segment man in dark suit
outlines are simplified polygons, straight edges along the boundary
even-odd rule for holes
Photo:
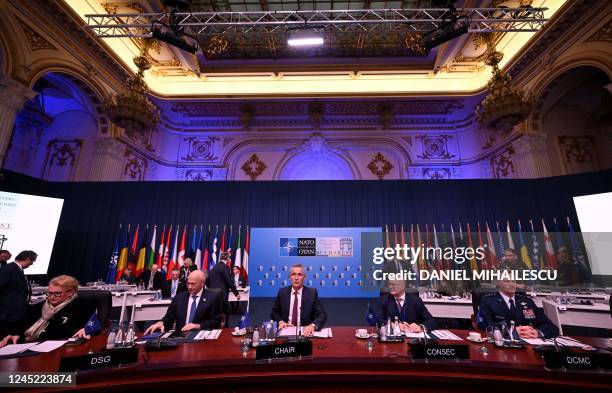
[[[180,271],[178,268],[174,268],[171,272],[171,279],[163,282],[162,287],[162,296],[165,298],[174,298],[178,294],[187,290],[186,285],[184,281],[180,279]]]
[[[429,312],[420,297],[406,292],[405,282],[400,280],[393,280],[388,282],[388,293],[384,293],[380,298],[376,306],[377,310],[377,316],[379,321],[386,322],[389,318],[393,320],[398,316],[400,323],[400,330],[415,333],[422,332],[424,326],[429,331],[437,329],[435,320]]]
[[[163,332],[170,329],[176,323],[175,330],[184,332],[192,330],[201,329],[207,330],[220,328],[222,316],[222,311],[220,305],[219,293],[204,289],[204,283],[206,279],[206,271],[197,270],[190,273],[187,280],[187,291],[177,294],[171,303],[165,315],[162,320],[152,325],[145,331],[144,336],[159,330]]]
[[[222,296],[223,311],[226,315],[225,322],[225,327],[229,327],[229,317],[230,309],[228,300],[228,296],[230,291],[235,295],[237,300],[240,300],[240,295],[236,288],[228,265],[230,262],[230,255],[226,252],[222,252],[217,263],[211,271],[206,283],[206,288],[220,289]]]
[[[145,285],[145,289],[152,290],[160,290],[162,286],[163,280],[162,274],[158,270],[158,264],[153,264],[150,270],[146,270],[141,277],[141,282]]]
[[[289,326],[304,326],[303,335],[307,337],[313,335],[314,331],[322,328],[327,320],[327,315],[325,310],[319,300],[317,290],[314,288],[305,287],[303,283],[306,276],[304,266],[300,264],[294,264],[290,270],[290,274],[291,286],[280,288],[271,311],[271,317],[274,321],[278,321],[278,328],[282,329]]]
[[[0,250],[0,268],[1,268],[7,265],[12,255],[8,250]]]
[[[31,295],[31,290],[29,282],[24,273],[24,269],[26,269],[36,261],[37,255],[34,251],[21,251],[16,257],[14,262],[10,263],[3,267],[0,273],[0,337],[4,337],[8,334],[13,334],[18,327],[18,324],[25,316]]]
[[[516,282],[509,280],[502,280],[498,281],[499,292],[483,296],[481,299],[478,311],[478,326],[484,329],[494,324],[498,321],[504,321],[509,325],[511,320],[515,322],[516,332],[520,338],[535,338],[542,337],[549,338],[557,336],[559,333],[558,329],[548,318],[544,313],[542,309],[538,308],[530,297],[516,293],[517,286]]]
[[[234,285],[238,288],[242,288],[246,287],[244,278],[241,275],[241,271],[240,267],[234,265],[233,270],[233,275]]]
[[[9,344],[14,344],[18,341],[25,342],[66,339],[74,336],[86,339],[90,338],[84,328],[97,308],[97,303],[78,297],[77,292],[79,282],[72,276],[62,275],[54,278],[49,282],[46,301],[38,303],[30,308],[22,322],[20,328],[15,334],[6,336],[0,343],[0,347]]]

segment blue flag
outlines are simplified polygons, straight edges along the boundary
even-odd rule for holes
[[[245,311],[243,315],[241,317],[239,323],[239,329],[244,329],[251,326],[251,322],[250,317],[248,311]]]
[[[107,275],[106,282],[110,284],[114,284],[116,280],[115,279],[117,264],[119,256],[119,246],[118,242],[122,226],[120,223],[119,230],[117,233],[115,241],[115,245],[110,259],[109,264]]]
[[[369,326],[374,326],[379,322],[376,314],[372,309],[370,304],[368,302],[368,307],[366,315],[366,322],[367,322]]]
[[[91,316],[89,320],[84,328],[85,333],[88,335],[94,335],[98,333],[102,330],[102,327],[100,322],[97,316],[97,312],[94,312]]]

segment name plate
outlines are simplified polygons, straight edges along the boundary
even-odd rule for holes
[[[302,341],[300,342],[286,343],[269,345],[259,346],[256,349],[256,360],[279,359],[312,356],[312,341]]]
[[[84,370],[115,367],[121,365],[136,363],[138,362],[138,348],[126,348],[109,351],[105,351],[78,356],[67,357],[61,358],[59,372],[68,371]]]
[[[429,345],[415,344],[410,346],[410,351],[414,360],[469,360],[469,347],[466,345]]]
[[[553,352],[547,352],[543,353],[546,368],[551,369],[584,370],[612,370],[612,355],[601,353],[586,353],[563,350],[565,351]]]

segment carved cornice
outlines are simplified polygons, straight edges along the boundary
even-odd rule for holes
[[[5,75],[0,75],[0,105],[6,105],[17,112],[21,110],[26,103],[37,95],[37,93],[26,86]]]
[[[44,38],[36,31],[24,22],[17,18],[19,24],[28,42],[31,51],[46,50],[58,50],[51,43]]]
[[[604,25],[596,32],[587,39],[586,42],[597,41],[612,43],[612,20],[610,20]]]

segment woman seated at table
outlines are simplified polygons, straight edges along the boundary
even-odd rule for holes
[[[73,277],[66,275],[61,275],[54,278],[49,282],[47,296],[47,300],[30,307],[19,328],[11,335],[6,336],[0,343],[0,348],[12,343],[51,340],[58,340],[76,337],[88,340],[90,336],[86,334],[84,328],[97,308],[94,304],[77,296],[77,290],[80,283]]]

